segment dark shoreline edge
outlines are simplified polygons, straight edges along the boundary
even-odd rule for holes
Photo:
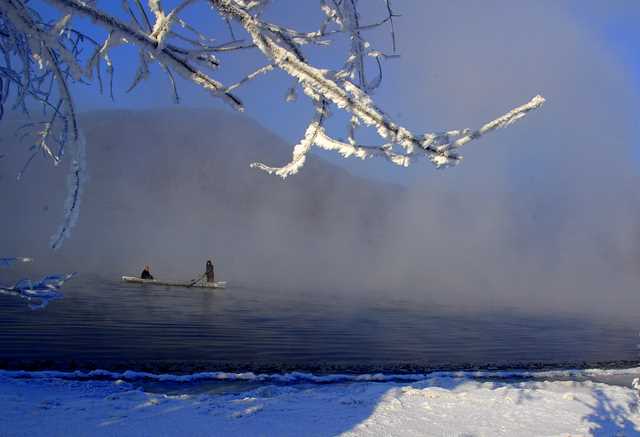
[[[640,360],[620,360],[585,362],[547,362],[543,361],[537,362],[488,363],[480,364],[474,363],[452,364],[442,363],[435,366],[424,363],[376,363],[372,364],[336,363],[268,363],[252,362],[244,363],[197,361],[149,361],[145,362],[125,361],[113,362],[92,360],[88,361],[72,360],[65,361],[55,360],[14,360],[0,359],[0,371],[22,371],[29,372],[48,371],[71,372],[77,371],[90,372],[98,369],[116,373],[129,371],[145,373],[183,375],[207,372],[215,372],[269,374],[279,374],[297,372],[318,375],[344,374],[349,375],[374,374],[391,374],[400,375],[425,374],[439,372],[493,372],[514,371],[535,372],[561,370],[608,369],[623,369],[640,367]]]

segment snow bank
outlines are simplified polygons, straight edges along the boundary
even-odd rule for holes
[[[388,374],[384,373],[364,374],[333,374],[319,375],[303,372],[296,372],[269,374],[256,374],[252,372],[235,373],[231,372],[201,372],[189,374],[161,374],[129,370],[122,372],[115,372],[99,369],[91,371],[74,371],[70,372],[51,370],[44,371],[0,370],[0,377],[19,379],[44,379],[89,380],[93,379],[121,381],[135,381],[144,380],[181,383],[205,381],[250,381],[264,383],[283,383],[287,384],[304,383],[326,384],[331,383],[360,382],[410,382],[436,378],[493,379],[552,379],[565,378],[582,379],[617,376],[640,376],[640,367],[633,368],[609,369],[570,369],[539,371],[518,370],[500,371],[443,371],[426,373],[406,374]]]
[[[632,388],[589,381],[517,380],[507,379],[475,380],[468,376],[440,373],[415,381],[393,382],[340,382],[317,384],[310,381],[298,384],[260,384],[257,388],[237,394],[215,394],[213,390],[193,390],[199,384],[181,384],[185,388],[176,394],[174,390],[146,391],[138,387],[131,373],[126,375],[132,380],[77,380],[67,374],[48,372],[4,372],[0,379],[0,436],[66,436],[81,435],[104,436],[155,436],[164,435],[199,436],[226,435],[348,435],[352,436],[383,435],[470,435],[478,436],[577,435],[627,436],[640,435],[640,416],[636,410],[637,394]],[[619,371],[582,371],[584,375],[616,374],[630,377],[638,374],[638,368]],[[283,378],[272,375],[274,383]],[[575,373],[556,372],[564,376]]]

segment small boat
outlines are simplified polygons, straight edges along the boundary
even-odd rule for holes
[[[192,288],[224,289],[226,286],[226,281],[219,281],[210,283],[201,281],[176,282],[168,281],[151,280],[138,278],[139,277],[122,276],[122,281],[129,283],[144,284],[179,287]]]

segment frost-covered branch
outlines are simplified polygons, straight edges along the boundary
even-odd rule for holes
[[[82,135],[74,142],[75,150],[75,154],[71,162],[71,170],[68,176],[67,189],[68,190],[64,205],[64,219],[57,232],[51,238],[51,245],[52,249],[58,249],[61,245],[63,241],[71,235],[71,229],[75,226],[78,221],[82,194],[87,177],[86,150],[85,140]]]
[[[359,69],[357,61],[350,71],[346,70],[334,73],[312,66],[295,51],[290,49],[290,40],[283,38],[280,29],[276,32],[246,11],[235,0],[210,0],[229,15],[238,20],[251,36],[257,47],[277,66],[299,81],[305,93],[312,99],[316,100],[319,96],[351,114],[362,124],[375,128],[380,137],[388,143],[374,153],[358,147],[358,153],[361,157],[386,156],[395,164],[406,166],[410,164],[412,157],[423,154],[439,167],[456,164],[462,158],[454,150],[487,132],[514,122],[544,103],[544,98],[536,96],[530,102],[487,124],[477,131],[454,131],[443,134],[430,133],[419,136],[393,122],[377,108],[370,97],[363,89],[347,79],[357,73]],[[278,169],[262,165],[254,165],[256,167],[285,177],[296,172],[302,165],[289,165]],[[296,146],[298,153],[306,154],[311,148],[306,146],[310,142],[311,132],[315,132],[313,124],[307,130],[304,142]],[[324,148],[340,151],[344,155],[350,156],[354,154],[336,142],[325,141]],[[352,29],[356,26],[357,20],[350,11],[356,6],[353,2],[341,2],[349,6],[343,11],[355,24],[346,27]],[[357,59],[361,46],[356,43],[351,56]],[[303,159],[294,152],[294,163],[304,163]],[[463,136],[455,142],[447,141],[451,136]],[[401,151],[393,152],[393,145],[399,146]],[[362,83],[366,80],[363,74],[358,74]]]
[[[56,164],[61,160],[66,143],[78,140],[78,127],[75,108],[69,87],[69,80],[80,80],[83,70],[78,60],[82,44],[94,42],[83,35],[68,28],[71,15],[64,14],[56,23],[45,23],[38,13],[20,0],[8,0],[0,3],[0,30],[8,36],[0,38],[0,50],[4,62],[0,66],[0,83],[2,83],[0,99],[0,109],[2,113],[12,91],[15,95],[14,107],[29,112],[27,100],[31,99],[43,106],[44,112],[50,114],[48,120],[39,131],[35,133],[35,149],[39,150]]]
[[[155,59],[172,69],[178,74],[202,87],[210,92],[215,96],[221,98],[236,109],[243,110],[242,104],[239,99],[225,91],[226,87],[209,75],[204,67],[203,62],[217,65],[214,57],[201,54],[204,47],[198,46],[198,51],[181,49],[170,44],[166,41],[167,35],[159,29],[163,29],[165,19],[161,19],[162,23],[149,33],[143,31],[123,22],[116,17],[94,7],[90,4],[77,0],[49,0],[50,3],[72,13],[76,13],[87,17],[110,32],[110,39],[114,34],[118,35],[118,43],[123,44],[132,44],[148,53]],[[107,53],[112,48],[107,39],[102,52]]]
[[[474,131],[468,129],[443,132],[412,132],[393,120],[375,104],[371,95],[382,83],[383,62],[396,56],[396,15],[390,0],[382,0],[377,15],[373,4],[353,0],[317,0],[322,16],[317,28],[305,29],[285,26],[266,19],[265,11],[277,8],[277,3],[266,0],[175,0],[168,9],[160,0],[122,0],[118,2],[100,2],[84,0],[1,0],[0,5],[0,119],[10,96],[14,99],[14,107],[29,112],[34,102],[43,106],[47,115],[44,122],[33,125],[33,148],[24,170],[36,155],[42,154],[57,165],[69,147],[72,162],[63,224],[52,240],[52,247],[59,247],[78,217],[83,182],[86,178],[85,147],[78,123],[72,92],[74,82],[95,83],[103,90],[103,69],[107,72],[109,95],[113,96],[113,77],[116,66],[112,52],[121,46],[132,46],[138,51],[136,71],[125,91],[132,92],[151,75],[153,64],[157,64],[167,76],[173,101],[179,102],[179,78],[196,85],[240,111],[245,109],[240,95],[249,82],[278,71],[286,73],[296,84],[286,92],[286,101],[295,100],[299,88],[314,106],[315,114],[299,144],[294,147],[291,162],[279,168],[254,162],[253,167],[284,177],[297,173],[303,166],[313,146],[333,151],[345,157],[379,157],[404,167],[421,157],[426,157],[438,167],[453,165],[461,160],[459,148],[495,129],[507,126],[543,104],[541,95]],[[220,71],[248,51],[262,55],[264,65],[224,83]],[[337,68],[329,69],[315,61],[307,47],[311,45],[332,52]],[[346,135],[330,134],[325,123],[332,113],[342,114],[348,121]],[[391,50],[387,53],[383,47],[375,47],[368,38],[369,33],[387,28],[391,37]],[[372,128],[379,137],[379,146],[359,146],[356,135],[359,128]],[[186,18],[185,10],[202,6],[211,14],[204,26],[197,26]],[[98,30],[92,35],[84,34],[73,27],[77,18],[89,19]],[[38,8],[45,4],[54,6],[59,16],[45,20]]]
[[[324,131],[323,125],[327,112],[327,102],[322,99],[317,99],[316,104],[316,114],[313,120],[308,126],[302,140],[293,148],[292,159],[290,163],[280,168],[271,167],[261,163],[252,163],[250,167],[260,169],[270,174],[275,174],[283,178],[296,173],[300,170],[306,161],[306,157],[312,146],[317,143],[317,136]]]
[[[68,145],[78,150],[84,150],[80,132],[73,98],[69,82],[81,80],[84,70],[79,61],[83,44],[87,41],[95,45],[95,41],[70,28],[71,13],[63,13],[58,20],[52,23],[44,21],[36,10],[29,7],[24,0],[7,0],[0,4],[0,27],[7,36],[0,41],[0,49],[4,56],[5,67],[0,69],[0,78],[6,81],[0,102],[2,110],[12,89],[16,95],[15,106],[29,112],[26,100],[30,98],[42,105],[45,113],[49,115],[41,130],[35,132],[34,152],[18,175],[22,177],[33,157],[40,151],[56,165],[60,162]],[[77,217],[82,178],[76,178],[76,186],[71,190],[79,196],[70,207],[65,208],[64,224],[65,231],[56,238],[55,249],[69,232]],[[72,164],[72,173],[78,173]]]
[[[11,286],[4,285],[0,285],[0,294],[18,297],[29,301],[29,308],[33,310],[37,310],[45,308],[51,302],[63,298],[63,294],[59,291],[65,282],[75,276],[75,273],[62,275],[50,275],[38,280],[23,279]]]
[[[51,301],[62,298],[63,296],[60,290],[65,281],[75,276],[75,273],[63,275],[49,275],[39,280],[21,279],[13,285],[4,285],[0,284],[0,294],[8,295],[18,297],[28,301],[30,309],[35,310],[45,308]],[[18,263],[29,263],[33,262],[33,258],[23,257],[6,257],[0,259],[0,267],[10,268],[14,266]]]

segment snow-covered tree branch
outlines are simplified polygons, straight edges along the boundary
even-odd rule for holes
[[[75,272],[71,274],[57,275],[49,275],[39,280],[21,279],[13,285],[4,285],[0,284],[0,294],[14,296],[22,298],[29,302],[29,307],[33,310],[42,309],[46,307],[49,302],[62,298],[63,296],[60,290],[64,282],[75,276]],[[8,258],[0,258],[0,268],[9,268],[14,266],[19,263],[31,263],[34,259],[27,257],[10,257]]]
[[[168,77],[174,101],[179,102],[178,75],[227,103],[235,110],[245,110],[239,94],[245,84],[278,70],[290,76],[297,84],[285,93],[287,101],[295,100],[298,86],[315,107],[315,114],[307,128],[303,139],[294,148],[291,162],[279,167],[254,162],[253,167],[284,177],[297,173],[303,166],[311,149],[316,147],[337,152],[344,157],[372,158],[381,157],[396,165],[407,166],[418,158],[425,157],[438,167],[454,165],[461,160],[459,148],[495,129],[507,126],[543,104],[544,99],[539,95],[476,130],[469,129],[414,133],[394,121],[374,103],[371,94],[382,83],[382,63],[396,55],[395,13],[390,0],[382,0],[384,14],[371,22],[365,22],[361,13],[367,7],[357,0],[317,0],[323,17],[316,30],[289,28],[264,18],[272,3],[267,0],[173,0],[170,7],[160,0],[125,0],[100,4],[95,0],[1,0],[0,8],[0,112],[12,95],[16,107],[29,111],[28,99],[41,104],[49,118],[33,131],[36,137],[32,156],[42,153],[58,165],[68,146],[74,150],[65,222],[51,244],[58,247],[77,218],[82,182],[86,176],[84,161],[85,148],[78,123],[71,85],[76,82],[96,83],[103,90],[103,67],[109,77],[109,94],[112,95],[114,65],[110,51],[124,44],[138,50],[138,66],[127,91],[131,91],[150,76],[150,64],[157,63]],[[219,71],[247,51],[254,51],[265,59],[262,67],[227,84],[220,77]],[[309,45],[332,50],[343,59],[341,68],[329,69],[318,64],[307,55]],[[351,122],[345,135],[329,133],[326,124],[332,110],[345,114]],[[375,48],[367,38],[368,33],[377,29],[390,32],[391,54]],[[184,18],[186,12],[198,4],[206,6],[211,14],[204,29]],[[373,128],[379,138],[379,145],[360,146],[356,138],[357,127]],[[107,36],[102,38],[81,32],[74,27],[77,18],[87,18]],[[57,12],[56,17],[44,19],[39,7],[53,6]],[[212,35],[221,29],[228,30],[226,39],[215,39]]]

